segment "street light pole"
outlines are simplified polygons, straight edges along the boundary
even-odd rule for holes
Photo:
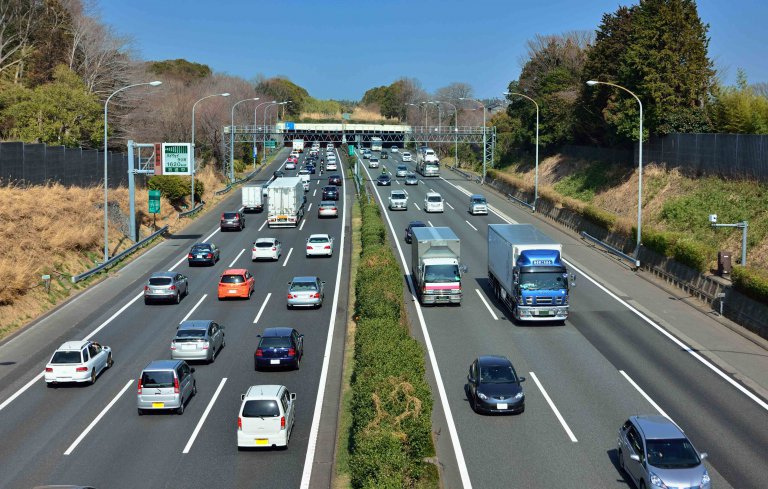
[[[454,108],[455,116],[455,124],[454,128],[455,138],[455,155],[454,168],[458,166],[458,111],[456,105],[449,102],[442,102],[438,101],[445,104],[449,105]]]
[[[636,266],[639,266],[639,254],[641,242],[642,214],[642,186],[643,164],[643,106],[641,101],[637,95],[628,89],[622,86],[613,83],[593,80],[586,81],[588,86],[594,86],[598,84],[602,84],[618,88],[625,91],[635,98],[639,105],[639,164],[638,197],[637,235],[636,249],[635,252]]]
[[[195,175],[196,169],[195,146],[195,108],[198,103],[208,98],[219,96],[226,97],[231,95],[228,93],[222,93],[218,94],[212,94],[204,97],[198,100],[193,104],[192,111],[192,125],[191,129],[192,149],[192,157],[191,178],[191,205],[190,210],[195,209]]]
[[[162,84],[162,81],[148,82],[133,84],[123,87],[113,92],[106,100],[104,106],[104,262],[107,262],[109,258],[108,235],[108,104],[111,98],[118,93],[134,87],[147,85],[152,86],[158,86]],[[131,215],[131,220],[135,217]]]
[[[264,138],[266,142],[266,123],[267,113],[268,109],[272,106],[275,106],[284,105],[291,102],[289,99],[288,101],[276,102],[271,102],[264,108],[263,117],[263,124]]]
[[[234,182],[234,140],[235,136],[234,117],[234,111],[235,107],[241,103],[248,101],[254,101],[260,98],[256,97],[241,100],[232,105],[231,112],[230,139],[230,164],[229,175],[230,183]]]
[[[255,152],[256,146],[256,136],[257,116],[257,112],[258,108],[266,104],[275,103],[277,102],[273,100],[274,101],[268,102],[263,102],[257,105],[254,110],[254,134],[253,149]],[[266,142],[264,139],[262,147],[262,154],[266,156]],[[255,156],[254,158],[254,170],[257,162]]]
[[[483,168],[481,184],[485,183],[486,174],[487,158],[487,150],[486,115],[486,107],[483,103],[478,100],[464,97],[460,97],[459,100],[467,100],[475,102],[481,105],[483,109]]]
[[[539,105],[535,100],[528,96],[521,93],[513,92],[504,92],[504,95],[509,97],[514,95],[522,97],[534,103],[536,110],[536,127],[535,134],[536,132],[535,153],[535,180],[534,193],[533,210],[535,213],[538,197],[539,162]]]

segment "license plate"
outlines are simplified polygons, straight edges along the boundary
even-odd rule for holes
[[[542,316],[549,316],[553,315],[553,311],[549,310],[539,310],[538,312],[537,310],[537,315]]]
[[[194,350],[196,349],[196,345],[190,344],[182,344],[181,347],[182,350]]]
[[[255,439],[255,444],[261,446],[265,446],[269,444],[269,443],[268,439],[263,439],[263,438],[261,439]]]
[[[497,409],[500,410],[504,410],[508,409],[508,404],[506,403],[497,403]]]
[[[287,218],[287,216],[277,216],[277,219],[280,220],[286,220]]]
[[[229,289],[229,293],[237,293],[237,290],[235,289]]]
[[[204,255],[197,255],[198,260],[199,259],[203,259],[204,257]]]
[[[153,408],[164,408],[164,403],[162,402],[153,402],[152,405]]]
[[[280,364],[280,360],[278,359],[276,360],[270,360],[270,364],[271,364],[275,365]]]

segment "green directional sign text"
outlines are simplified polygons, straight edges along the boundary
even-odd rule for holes
[[[160,204],[161,190],[149,190],[149,213],[153,213],[155,214],[160,212]]]
[[[190,143],[162,143],[163,156],[163,174],[180,175],[190,175],[192,171],[192,160],[191,158],[192,152]]]

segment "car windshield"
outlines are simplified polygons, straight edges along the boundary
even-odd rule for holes
[[[481,197],[475,197],[477,198],[472,198],[472,203],[475,204],[486,204],[486,199]]]
[[[325,237],[310,237],[308,241],[311,243],[327,243],[329,240],[329,238]]]
[[[405,199],[406,197],[404,193],[392,193],[391,196],[394,199]]]
[[[460,281],[459,269],[457,265],[427,265],[425,268],[425,282],[434,283],[451,283]]]
[[[389,175],[381,175],[379,178],[379,180],[388,180],[390,179]]]
[[[224,213],[223,216],[224,219],[236,219],[238,216],[238,214],[236,213]]]
[[[525,273],[521,273],[520,282],[521,289],[526,290],[560,290],[567,287],[567,281],[563,273],[557,272],[529,272]]]
[[[403,165],[401,165],[396,168],[399,170],[407,170],[407,167]]]
[[[440,196],[428,196],[427,198],[428,202],[441,202],[442,200]]]
[[[187,338],[204,338],[206,334],[207,329],[187,329],[183,330],[179,330],[176,335],[176,339]]]
[[[517,383],[517,377],[512,367],[500,365],[498,366],[480,366],[480,379],[482,383],[492,383],[496,384],[513,383]]]
[[[686,439],[664,439],[660,440],[647,440],[647,460],[650,465],[660,468],[674,468],[678,469],[696,467],[701,463],[699,456],[690,442]]]
[[[53,356],[50,363],[55,364],[74,364],[81,363],[81,356],[80,351],[56,351]]]
[[[292,345],[289,337],[263,337],[260,342],[259,347],[262,348],[290,348]]]
[[[149,280],[149,285],[157,286],[164,285],[168,285],[172,284],[172,279],[169,277],[151,277]]]
[[[290,287],[290,291],[313,291],[317,290],[315,282],[293,282]]]
[[[240,284],[245,282],[244,276],[240,275],[223,275],[221,279],[221,283],[232,284]]]
[[[144,388],[162,388],[173,387],[174,383],[173,371],[146,371],[143,372],[141,381]]]
[[[242,416],[247,418],[260,417],[276,417],[280,416],[280,411],[276,400],[250,400],[245,402],[243,409]]]

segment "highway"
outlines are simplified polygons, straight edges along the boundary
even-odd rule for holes
[[[694,352],[675,343],[656,323],[631,305],[638,302],[662,316],[670,301],[667,293],[635,278],[610,259],[584,245],[577,237],[539,220],[485,188],[443,168],[441,178],[421,178],[418,186],[404,186],[402,179],[393,177],[401,154],[390,152],[390,159],[379,160],[393,176],[392,187],[374,185],[380,169],[368,169],[364,159],[365,174],[382,205],[382,213],[396,238],[392,244],[407,273],[410,266],[410,251],[402,236],[410,219],[452,228],[461,240],[462,262],[470,268],[463,280],[463,300],[461,306],[422,307],[414,303],[411,312],[413,328],[434,354],[431,358],[437,386],[435,407],[444,404],[446,421],[440,437],[450,437],[454,453],[438,452],[447,467],[446,487],[505,487],[598,488],[629,487],[616,461],[617,430],[629,415],[665,413],[688,434],[698,449],[709,453],[707,463],[714,488],[768,488],[765,451],[768,446],[768,413],[764,399],[749,397],[741,384],[727,380],[699,360]],[[487,278],[487,224],[529,221],[563,244],[569,270],[577,274],[577,286],[572,291],[570,316],[565,326],[513,324],[493,297]],[[464,391],[468,366],[479,354],[502,354],[511,359],[519,374],[525,376],[526,412],[515,416],[479,416],[471,410]],[[488,216],[472,216],[467,212],[469,194],[484,193],[493,209]],[[384,209],[390,189],[403,189],[409,194],[409,209],[404,212]],[[424,213],[423,200],[428,190],[438,191],[446,201],[445,213]],[[685,314],[699,314],[692,309]]]
[[[313,451],[306,457],[311,435],[316,437],[320,419],[313,424],[319,392],[327,382],[338,384],[338,376],[327,377],[331,348],[329,332],[342,335],[345,328],[348,273],[341,260],[349,255],[349,189],[344,185],[337,219],[317,219],[322,186],[327,184],[327,175],[312,175],[305,218],[298,229],[270,229],[264,225],[267,213],[246,214],[246,228],[241,232],[219,232],[219,214],[240,208],[239,187],[216,208],[129,265],[89,291],[0,346],[0,435],[5,441],[0,448],[0,488],[27,488],[44,484],[83,484],[99,488],[176,487],[308,487]],[[193,363],[198,390],[182,415],[153,413],[139,417],[136,408],[137,376],[150,360],[170,358],[170,341],[178,324],[185,319],[213,319],[225,326],[226,346],[212,364]],[[241,392],[256,384],[283,384],[297,395],[297,419],[288,450],[237,451],[235,434]],[[48,387],[39,375],[53,352],[64,340],[92,338],[113,348],[115,364],[92,385]],[[254,372],[253,357],[260,331],[273,326],[291,326],[304,335],[304,358],[299,371]],[[190,294],[177,305],[145,305],[141,295],[144,283],[150,272],[173,269],[189,276]],[[318,310],[286,310],[287,281],[297,275],[316,275],[326,282],[324,305]],[[217,295],[218,278],[226,268],[248,268],[256,278],[255,292],[249,300],[219,301]],[[221,248],[221,260],[213,267],[189,267],[185,257],[192,243],[211,240]],[[256,237],[276,237],[283,242],[283,254],[278,262],[250,262],[250,248]],[[313,232],[335,236],[336,243],[333,258],[305,258],[305,239]],[[270,176],[285,161],[285,150],[274,164],[260,172],[254,184]]]

